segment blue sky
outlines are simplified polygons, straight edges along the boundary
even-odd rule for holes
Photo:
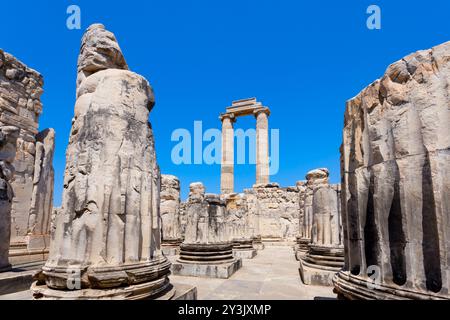
[[[235,99],[255,97],[271,108],[269,127],[280,130],[280,171],[270,179],[283,186],[294,185],[297,180],[302,180],[308,170],[319,167],[329,167],[332,182],[339,182],[339,148],[342,138],[343,114],[346,101],[383,74],[389,64],[412,52],[450,40],[449,0],[430,0],[425,3],[417,0],[291,1],[244,0],[134,1],[66,1],[43,0],[39,1],[3,1],[1,10],[5,13],[0,20],[0,47],[43,74],[45,80],[44,111],[40,119],[40,128],[54,127],[57,134],[55,160],[55,204],[60,205],[65,162],[65,151],[68,141],[75,98],[76,63],[82,34],[91,23],[100,22],[115,34],[131,70],[145,76],[155,89],[156,105],[150,116],[155,134],[158,161],[163,172],[176,175],[181,179],[183,198],[187,195],[189,182],[204,181],[208,192],[220,192],[220,165],[174,165],[171,160],[171,151],[176,143],[171,141],[171,133],[179,127],[193,131],[194,121],[203,121],[203,128],[220,128],[219,114]],[[235,190],[240,191],[253,185],[255,178],[255,165],[240,165],[235,168]],[[366,9],[371,3],[381,7],[382,30],[369,30],[366,26]],[[81,30],[69,30],[66,26],[66,9],[71,3],[81,7]],[[239,118],[235,128],[249,129],[255,126],[254,118]]]

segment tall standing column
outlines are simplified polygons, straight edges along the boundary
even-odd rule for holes
[[[221,193],[224,194],[233,193],[234,189],[234,131],[233,124],[235,120],[234,114],[223,114],[220,118],[222,122],[222,159],[221,166]]]
[[[256,184],[269,184],[269,149],[268,126],[268,117],[270,114],[270,110],[267,108],[261,108],[254,111],[257,123],[256,128],[256,149],[257,153],[256,158]]]

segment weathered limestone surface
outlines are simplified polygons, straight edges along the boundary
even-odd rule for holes
[[[180,213],[180,182],[178,178],[172,175],[161,175],[161,192],[160,196],[161,200],[160,205],[160,209],[162,225],[162,250],[165,255],[176,255],[179,251],[179,246],[183,240],[181,232]]]
[[[257,204],[249,207],[251,216],[257,216],[257,219],[250,218],[250,220],[257,221],[260,235],[263,240],[290,241],[294,241],[298,233],[299,223],[299,211],[298,191],[297,187],[281,188],[275,183],[263,185],[255,185],[253,189],[248,189],[244,191],[249,202],[254,200],[255,197]],[[258,232],[254,232],[257,236]]]
[[[180,219],[180,231],[182,239],[184,239],[186,229],[187,221],[186,210],[187,212],[187,202],[184,202],[184,201],[180,203],[179,211]]]
[[[334,278],[335,288],[340,295],[352,299],[449,299],[450,275],[449,263],[450,243],[450,108],[449,91],[450,69],[450,41],[431,49],[416,52],[389,66],[384,76],[370,85],[354,98],[347,102],[344,125],[343,142],[341,150],[342,196],[345,243],[345,269]],[[379,283],[374,285],[369,277],[377,270]]]
[[[342,240],[341,206],[340,203],[340,185],[330,185],[328,179],[329,175],[329,171],[324,168],[310,171],[307,175],[305,209],[311,216],[311,223],[308,227],[310,228],[310,242],[307,246],[307,250],[304,254],[299,254],[300,266],[300,273],[302,280],[305,284],[320,285],[332,285],[332,277],[343,267],[344,261],[344,256]]]
[[[173,273],[177,275],[192,276],[202,276],[218,278],[228,278],[237,270],[241,267],[241,259],[236,259],[232,253],[233,245],[230,238],[227,226],[227,212],[225,202],[220,196],[212,194],[205,194],[205,189],[202,183],[197,182],[190,185],[190,191],[186,210],[187,221],[185,237],[184,241],[181,245],[181,250],[179,258],[172,266]]]
[[[296,238],[296,243],[294,247],[295,256],[298,261],[301,255],[303,255],[307,252],[308,248],[308,244],[309,244],[312,238],[307,238],[307,227],[305,224],[305,201],[307,188],[306,185],[306,181],[298,181],[296,185],[299,192],[299,225],[298,234]]]
[[[55,146],[55,133],[53,129],[47,129],[37,134],[34,174],[33,181],[33,187],[31,197],[31,205],[29,215],[27,235],[25,238],[27,245],[26,251],[20,248],[13,248],[10,252],[10,256],[13,261],[21,262],[39,260],[43,261],[47,258],[50,242],[50,226],[53,209],[53,186],[54,180],[53,157]]]
[[[9,262],[9,255],[10,233],[12,200],[14,195],[10,182],[14,174],[14,167],[12,164],[15,158],[17,141],[19,134],[19,128],[12,126],[0,126],[0,272],[9,270],[11,266]]]
[[[234,187],[234,130],[233,125],[235,121],[235,118],[233,114],[227,114],[220,117],[222,124],[222,147],[221,170],[221,193],[224,194],[233,193]]]
[[[36,299],[140,299],[161,297],[171,298],[175,293],[168,279],[170,264],[160,251],[161,232],[159,208],[159,194],[160,174],[156,159],[152,129],[147,117],[154,104],[153,90],[145,78],[128,70],[113,34],[105,30],[102,24],[91,25],[83,37],[78,65],[77,98],[69,143],[66,154],[66,165],[62,206],[55,219],[49,258],[32,289]]]
[[[254,114],[257,122],[256,127],[256,152],[257,150],[256,159],[256,184],[269,184],[270,175],[269,172],[269,131],[268,118],[270,114],[270,110],[267,108],[261,108],[254,111]]]
[[[29,68],[11,55],[0,50],[0,126],[16,126],[19,130],[19,136],[17,142],[17,152],[13,165],[15,169],[14,178],[11,182],[14,194],[11,212],[11,261],[15,263],[37,260],[43,260],[48,243],[41,241],[43,236],[48,239],[48,230],[49,214],[48,205],[42,205],[51,203],[52,188],[43,188],[43,186],[53,186],[52,162],[54,146],[52,137],[45,139],[46,147],[41,147],[43,137],[50,131],[54,134],[52,129],[48,129],[38,134],[38,120],[43,108],[40,98],[43,92],[43,78],[39,73]]]
[[[253,234],[247,200],[245,194],[229,194],[224,197],[226,205],[227,216],[226,221],[226,226],[228,234],[233,243],[233,255],[238,258],[251,259],[256,256],[256,251],[253,247]]]

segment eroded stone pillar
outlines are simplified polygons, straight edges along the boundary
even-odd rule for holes
[[[262,108],[254,111],[254,114],[256,118],[256,153],[257,151],[256,160],[256,184],[268,184],[270,179],[269,178],[269,152],[268,117],[270,114],[269,108]]]
[[[302,193],[299,193],[299,201],[302,206],[301,213],[301,219],[299,228],[300,230],[300,237],[297,241],[299,245],[297,253],[297,257],[301,257],[308,251],[308,247],[312,240],[313,214],[313,210],[314,188],[322,183],[328,183],[328,170],[323,168],[324,169],[319,169],[313,170],[307,173],[306,177],[306,181],[301,187]]]
[[[53,157],[55,146],[55,133],[53,129],[46,129],[38,134],[36,138],[36,151],[32,194],[27,236],[28,250],[30,253],[41,254],[46,258],[50,244],[50,223],[53,212],[53,196],[54,180]]]
[[[250,189],[245,189],[244,192],[246,200],[249,217],[249,221],[253,246],[257,250],[262,250],[266,247],[262,242],[261,230],[260,225],[260,216],[261,214],[259,202],[254,189],[252,188]]]
[[[354,98],[348,101],[346,107],[341,155],[343,222],[344,220],[345,267],[334,279],[335,289],[340,296],[351,299],[450,299],[450,241],[450,103],[447,84],[450,80],[450,41],[430,49],[416,52],[390,65],[381,79],[376,81],[363,90]]]
[[[234,187],[234,132],[233,123],[235,122],[235,118],[233,114],[224,114],[221,116],[222,126],[222,151],[221,174],[221,194],[233,193]]]
[[[233,255],[238,258],[247,259],[253,259],[257,253],[253,247],[253,243],[249,210],[247,202],[247,197],[243,194],[229,194],[224,197],[227,213],[227,228],[229,235],[233,242]]]
[[[77,97],[71,133],[66,155],[66,165],[62,206],[55,218],[49,257],[32,288],[35,299],[128,299],[173,298],[176,291],[169,281],[170,263],[160,250],[161,236],[160,230],[159,195],[160,173],[156,158],[152,128],[147,119],[154,104],[153,91],[147,80],[141,76],[128,70],[127,65],[114,35],[99,24],[90,26],[83,37],[78,63]]]
[[[0,126],[0,272],[11,270],[11,266],[9,262],[9,256],[11,221],[11,210],[14,193],[10,182],[14,174],[14,168],[13,164],[16,154],[16,146],[19,135],[19,128],[12,126]]]
[[[301,255],[307,253],[308,245],[310,241],[306,236],[304,220],[305,222],[305,207],[306,185],[306,181],[298,181],[296,184],[299,194],[299,223],[298,234],[296,237],[296,243],[294,247],[295,256],[298,261]]]
[[[220,278],[228,278],[241,267],[242,263],[240,259],[235,258],[232,251],[233,245],[230,238],[227,222],[227,212],[225,202],[221,199],[219,195],[211,194],[205,194],[205,189],[202,183],[197,182],[190,185],[190,192],[186,210],[187,222],[184,242],[180,246],[180,254],[179,258],[172,268],[174,274],[178,275]]]
[[[340,211],[340,185],[330,185],[328,181],[329,173],[327,169],[323,168],[310,171],[307,176],[309,184],[308,188],[312,189],[312,199],[311,203],[312,213],[311,240],[308,245],[306,253],[299,256],[300,264],[300,273],[302,280],[305,284],[320,285],[326,285],[331,286],[333,276],[344,266],[344,250],[342,242],[342,233]]]
[[[180,214],[180,182],[178,178],[172,175],[161,175],[161,200],[160,207],[162,227],[162,248],[163,252],[166,256],[171,255],[177,255],[179,252],[179,246],[182,242]]]

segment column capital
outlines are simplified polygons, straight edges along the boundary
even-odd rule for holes
[[[223,123],[224,119],[231,119],[229,120],[233,123],[236,122],[236,117],[234,113],[222,113],[219,117],[219,118]]]
[[[253,112],[254,116],[257,117],[260,113],[264,113],[268,116],[270,116],[270,109],[267,107],[262,107],[255,109]]]

